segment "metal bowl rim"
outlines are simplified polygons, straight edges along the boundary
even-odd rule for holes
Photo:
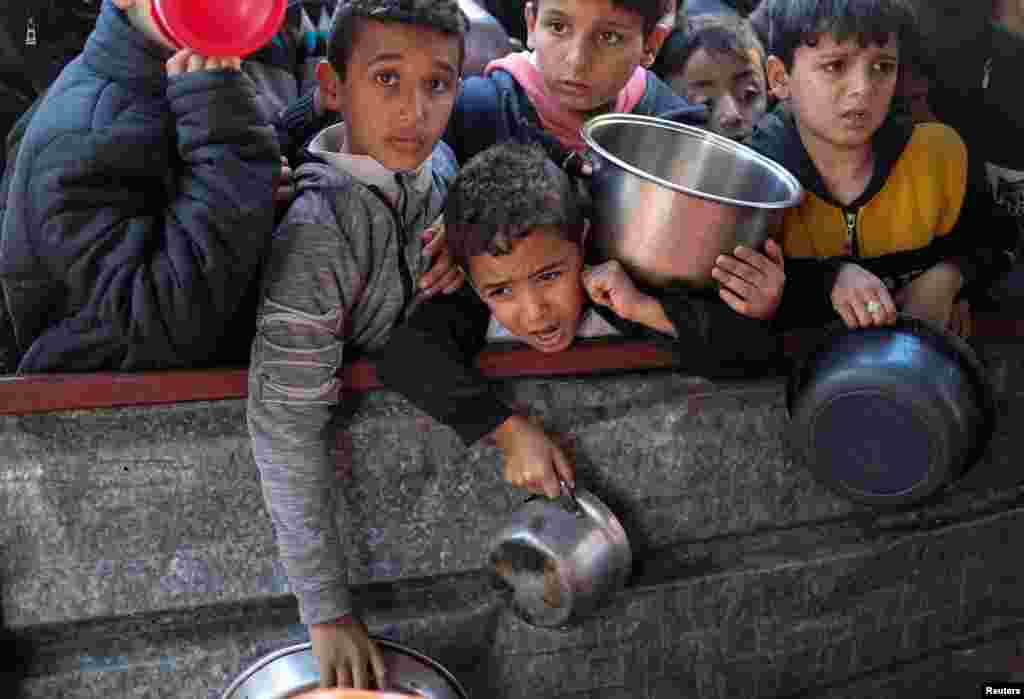
[[[288,646],[272,652],[258,660],[240,674],[221,695],[221,699],[230,699],[240,686],[255,674],[271,663],[276,661],[283,657],[312,649],[311,641]],[[372,635],[369,637],[383,647],[411,656],[425,664],[437,672],[452,685],[458,695],[464,699],[468,699],[469,696],[462,685],[450,671],[434,659],[416,650],[402,644]]]
[[[803,187],[791,172],[778,163],[745,145],[698,127],[650,116],[631,114],[608,114],[595,117],[584,124],[579,132],[587,145],[609,161],[634,175],[677,192],[728,205],[759,209],[774,210],[790,208],[800,203],[804,192]],[[613,155],[595,140],[592,134],[596,129],[609,124],[632,124],[658,127],[710,142],[734,153],[742,153],[775,174],[790,191],[789,197],[779,202],[755,202],[724,197],[685,187],[656,176]]]

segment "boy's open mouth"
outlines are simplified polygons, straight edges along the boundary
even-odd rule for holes
[[[533,338],[536,345],[543,347],[558,345],[562,338],[562,330],[560,325],[556,324],[548,327],[538,332],[531,333],[531,337]]]

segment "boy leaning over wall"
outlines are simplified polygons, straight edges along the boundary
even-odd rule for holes
[[[328,61],[317,69],[325,106],[342,114],[343,121],[320,132],[308,146],[310,160],[295,170],[296,197],[276,231],[264,276],[264,289],[249,373],[248,422],[256,461],[284,565],[319,662],[322,686],[371,687],[370,675],[382,682],[381,656],[352,605],[343,543],[336,522],[335,468],[329,451],[333,413],[344,391],[336,372],[353,352],[378,349],[430,287],[452,290],[461,283],[461,273],[450,265],[441,234],[425,245],[425,232],[440,216],[456,165],[450,149],[440,141],[456,97],[468,23],[455,0],[350,0],[339,5],[328,46]]]

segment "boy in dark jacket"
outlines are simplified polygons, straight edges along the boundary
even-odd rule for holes
[[[28,127],[16,160],[2,232],[0,283],[16,341],[19,373],[172,367],[244,358],[243,341],[231,346],[232,337],[245,337],[253,318],[238,315],[272,233],[274,180],[280,169],[280,154],[273,129],[258,106],[255,89],[234,58],[208,58],[174,47],[154,26],[149,0],[107,0],[85,48],[52,85]]]
[[[779,348],[770,321],[781,296],[784,281],[780,248],[770,241],[765,255],[749,250],[740,253],[756,273],[750,284],[733,275],[735,257],[722,256],[716,274],[728,294],[744,300],[742,315],[710,292],[646,288],[634,282],[617,260],[584,270],[583,247],[587,222],[568,175],[556,166],[539,146],[510,143],[493,146],[466,163],[451,190],[444,217],[452,256],[465,270],[476,294],[467,289],[425,304],[373,356],[380,379],[437,420],[454,428],[467,445],[492,434],[505,453],[505,478],[510,484],[553,497],[559,494],[559,479],[572,483],[574,469],[564,453],[550,437],[500,400],[471,362],[488,340],[516,340],[544,353],[567,349],[577,337],[616,335],[650,339],[677,354],[680,370],[707,376],[738,376],[776,368]]]
[[[934,123],[917,125],[889,116],[901,55],[914,23],[906,7],[894,0],[846,0],[840,3],[824,3],[813,0],[768,0],[771,42],[768,63],[769,83],[785,107],[762,121],[750,145],[793,171],[808,192],[800,205],[786,212],[782,235],[789,273],[789,289],[780,312],[785,325],[816,326],[841,317],[849,328],[868,327],[895,322],[897,308],[963,334],[969,327],[956,311],[959,292],[979,274],[987,230],[976,198],[967,197],[968,170],[967,151],[960,137],[949,127]]]
[[[425,234],[441,215],[449,184],[455,177],[455,159],[440,139],[454,104],[464,53],[467,22],[455,0],[343,0],[336,15],[328,47],[329,63],[318,68],[322,96],[327,107],[341,113],[343,121],[320,132],[309,145],[310,161],[296,168],[296,198],[279,225],[265,271],[263,296],[250,366],[247,416],[255,459],[288,578],[320,665],[322,686],[370,686],[371,664],[379,685],[383,671],[380,655],[352,607],[344,545],[336,524],[337,481],[330,449],[333,416],[344,392],[337,371],[354,352],[378,349],[432,285],[438,288],[461,282],[461,276],[440,251],[441,235],[425,244]]]

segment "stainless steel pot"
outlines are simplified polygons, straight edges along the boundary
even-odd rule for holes
[[[632,554],[628,538],[618,519],[595,495],[581,488],[572,493],[563,485],[563,496],[553,500],[541,497],[532,497],[515,511],[492,540],[490,547],[490,561],[497,580],[510,591],[515,611],[527,622],[541,627],[557,627],[570,625],[595,610],[608,595],[624,586],[631,570]]]
[[[983,366],[971,348],[959,338],[912,317],[902,314],[895,326],[849,331],[841,322],[823,331],[823,339],[795,367],[788,386],[787,401],[791,419],[787,431],[787,444],[796,461],[808,467],[820,481],[845,498],[872,506],[907,506],[922,501],[959,476],[979,460],[991,440],[996,418],[994,392]]]
[[[319,670],[309,642],[287,647],[263,657],[237,677],[222,695],[220,699],[289,699],[319,686]],[[385,639],[375,638],[384,657],[388,685],[385,689],[427,699],[468,699],[468,695],[456,678],[442,666],[431,658],[405,646]]]
[[[604,259],[617,259],[642,280],[658,286],[680,282],[699,288],[714,284],[711,272],[716,258],[740,245],[757,248],[779,227],[783,210],[799,203],[804,192],[795,177],[780,165],[745,146],[702,129],[652,117],[624,114],[599,115],[585,124],[581,131],[596,169],[591,183],[595,206],[594,247]]]
[[[497,19],[477,3],[472,0],[459,0],[459,6],[470,21],[470,30],[466,38],[466,52],[463,69],[466,75],[481,75],[489,62],[507,55],[513,48],[509,35]]]

